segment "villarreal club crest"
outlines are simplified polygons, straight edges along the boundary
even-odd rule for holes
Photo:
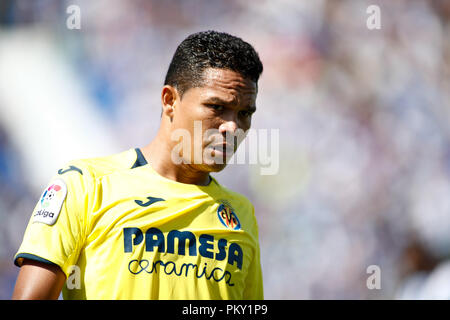
[[[218,218],[221,223],[227,228],[233,230],[239,230],[241,229],[241,225],[239,220],[236,214],[230,205],[223,203],[221,203],[218,208],[217,211]]]

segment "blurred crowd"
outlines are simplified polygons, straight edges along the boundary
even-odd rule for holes
[[[0,6],[0,51],[2,36],[25,29],[49,35],[86,92],[97,112],[105,118],[118,151],[143,146],[152,139],[159,125],[160,108],[159,93],[172,55],[178,43],[191,33],[211,29],[228,32],[241,37],[256,48],[264,65],[253,123],[254,128],[279,129],[279,172],[274,175],[260,175],[259,165],[231,165],[215,176],[222,184],[246,195],[254,203],[259,224],[265,294],[267,299],[450,299],[450,0],[375,1],[327,0],[266,0],[256,1],[234,0],[209,1],[83,0],[64,1],[52,0],[2,0]],[[20,244],[26,224],[41,191],[24,174],[25,161],[19,150],[28,146],[14,143],[15,132],[0,119],[0,298],[10,298],[18,268],[13,266],[13,256]],[[66,7],[73,3],[81,8],[81,30],[68,30]],[[380,6],[381,29],[368,30],[366,23],[369,14],[365,11],[371,3]],[[368,266],[379,266],[382,287],[376,289],[367,288]],[[8,111],[9,107],[0,93],[0,109]],[[29,108],[46,108],[37,101]],[[48,181],[38,181],[43,187]],[[20,126],[15,130],[29,130]]]

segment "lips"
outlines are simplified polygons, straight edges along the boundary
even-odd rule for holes
[[[214,149],[216,151],[220,152],[224,155],[231,155],[235,152],[234,151],[233,147],[226,143],[222,143],[224,144],[218,144],[210,146],[209,147]]]

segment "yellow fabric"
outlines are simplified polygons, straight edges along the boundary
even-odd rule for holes
[[[72,285],[66,284],[63,290],[63,299],[263,299],[263,292],[258,231],[253,205],[247,198],[222,186],[213,177],[208,187],[179,183],[161,176],[147,164],[132,168],[138,156],[134,148],[122,153],[107,157],[72,161],[53,178],[63,179],[67,186],[67,195],[56,222],[52,226],[30,219],[22,244],[15,257],[15,263],[20,266],[24,257],[35,257],[59,265]],[[73,264],[79,272],[73,271]]]

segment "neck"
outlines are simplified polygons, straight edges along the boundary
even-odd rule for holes
[[[172,147],[171,143],[167,143],[167,139],[159,131],[157,135],[147,146],[140,148],[146,160],[157,173],[166,178],[177,182],[205,186],[210,183],[210,179],[209,172],[200,171],[184,163],[176,164],[172,161],[171,157]]]

